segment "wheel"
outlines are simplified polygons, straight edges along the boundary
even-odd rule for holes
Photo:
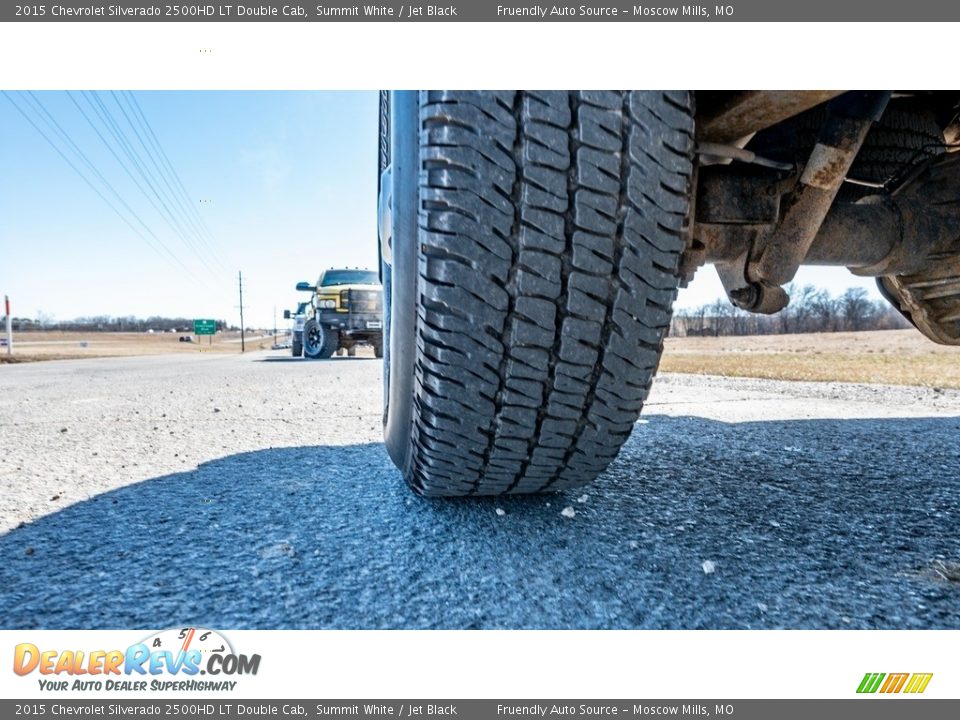
[[[298,340],[294,340],[292,344],[292,357],[301,357],[303,353],[303,347],[302,342]]]
[[[373,345],[374,354],[376,358],[384,358],[384,346],[382,341],[379,342],[374,342]]]
[[[694,147],[692,95],[687,92],[394,92],[389,100],[390,156],[392,258],[385,276],[389,361],[386,383],[385,445],[412,489],[429,496],[482,495],[560,490],[586,484],[606,468],[632,430],[658,365],[679,281],[679,259],[686,246]]]
[[[346,349],[347,356],[350,357],[355,357],[356,355],[356,347],[354,346],[350,346],[350,347]]]
[[[303,349],[304,357],[311,359],[326,359],[331,357],[337,348],[339,340],[338,333],[324,326],[315,319],[311,318],[305,322],[303,330]]]

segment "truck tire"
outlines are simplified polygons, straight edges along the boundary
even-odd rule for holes
[[[385,438],[388,451],[413,490],[427,496],[489,495],[563,490],[588,483],[608,466],[633,428],[658,365],[680,277],[678,266],[687,241],[694,149],[692,93],[684,92],[458,92],[394,93],[391,99],[392,235],[389,360]]]
[[[292,343],[292,357],[301,357],[303,353],[303,349],[302,342],[295,339]]]
[[[331,357],[338,347],[339,341],[338,333],[323,325],[315,319],[311,318],[305,322],[303,332],[303,356],[310,359],[327,359]]]

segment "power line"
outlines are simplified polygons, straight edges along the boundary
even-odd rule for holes
[[[187,225],[191,224],[189,215],[183,208],[183,202],[176,194],[154,153],[121,102],[121,96],[116,92],[111,90],[111,96],[146,155],[155,172],[154,177],[158,177],[165,188],[164,193],[171,205],[177,209],[179,215],[186,220]],[[199,244],[195,245],[193,241],[187,239],[187,233],[182,231],[181,234],[182,238],[191,248],[211,271],[215,272],[207,264],[200,252]],[[192,229],[190,234],[195,235],[198,241],[202,243],[202,238]],[[177,226],[182,227],[177,219]],[[163,207],[168,207],[165,202]]]
[[[147,134],[163,161],[166,167],[173,177],[176,185],[179,189],[186,206],[194,218],[198,226],[209,241],[208,248],[219,262],[220,258],[217,253],[216,240],[212,232],[197,209],[196,204],[191,202],[189,193],[183,183],[179,174],[169,158],[135,96],[131,91],[125,91],[126,96],[135,114],[143,124]]]
[[[138,179],[136,175],[129,165],[136,161],[129,158],[129,153],[127,162],[118,154],[111,143],[103,134],[90,116],[77,101],[73,94],[67,92],[68,97],[93,130],[97,136],[129,178],[171,229],[183,238],[177,227],[166,214],[151,194]],[[99,118],[109,133],[110,129],[98,113]],[[88,103],[96,113],[96,108],[88,99]],[[121,142],[114,136],[119,146]],[[145,177],[144,182],[150,183]],[[214,272],[208,265],[207,269]],[[119,150],[124,151],[122,145]]]
[[[113,150],[110,140],[98,132],[98,135],[111,151],[117,161],[130,176],[132,167],[144,183],[136,182],[136,176],[131,176],[135,183],[164,221],[224,290],[226,282],[226,271],[221,273],[214,269],[200,251],[196,243],[190,239],[190,233],[179,219],[170,194],[166,191],[150,165],[144,160],[134,141],[130,139],[118,120],[105,102],[95,92],[89,91],[81,95],[129,164],[125,163]],[[127,116],[127,121],[136,135],[136,130]],[[96,127],[87,114],[83,113],[89,123]],[[144,145],[142,138],[138,137],[141,145]],[[71,97],[75,105],[80,105]],[[155,161],[150,159],[156,168]]]
[[[52,116],[33,93],[29,92],[23,96],[32,101],[43,115],[38,112],[37,116],[51,128],[59,137],[97,178],[105,187],[124,207],[137,221],[148,232],[158,241],[162,243],[159,239],[138,213],[127,204],[119,193],[103,175],[84,152],[78,146],[64,129]]]
[[[83,154],[79,153],[82,158],[100,178],[106,187],[128,211],[156,241],[156,245],[122,213],[91,180],[40,127],[14,99],[8,91],[0,91],[11,104],[38,133],[71,168],[107,205],[130,229],[142,239],[158,254],[163,255],[160,248],[165,251],[169,258],[187,272],[192,274],[190,270],[162,241],[101,175]]]
[[[86,95],[86,99],[117,143],[164,209],[158,211],[171,228],[181,239],[190,251],[196,254],[201,263],[216,277],[216,272],[209,265],[186,235],[185,231],[169,206],[166,198],[161,194],[162,190],[156,180],[152,178],[153,174],[140,157],[136,149],[113,116],[109,109],[97,95],[91,92]]]
[[[166,246],[157,234],[129,204],[100,171],[97,167],[74,141],[68,132],[57,121],[33,92],[28,92],[27,95],[45,115],[48,126],[52,126],[60,136],[70,147],[73,151],[130,213],[134,215],[137,220],[151,236],[169,252],[183,268],[187,269],[194,280],[200,280],[196,276],[175,253]]]
[[[219,265],[223,263],[212,251],[190,212],[193,208],[182,182],[159,143],[142,110],[128,101],[129,114],[114,94],[117,105],[149,159],[148,165],[104,102],[93,92],[82,95],[94,116],[84,110],[69,91],[68,98],[126,174],[163,220],[201,264],[222,284],[226,278],[211,267],[201,251],[201,246]],[[119,218],[154,251],[179,267],[195,282],[202,282],[195,273],[196,266],[188,266],[117,189],[106,175],[35,93],[17,93],[21,99],[16,101],[15,95],[4,91],[4,96],[28,123]],[[158,150],[156,158],[148,143],[155,144]],[[95,120],[99,120],[107,135],[102,132]],[[144,133],[138,130],[131,113]],[[171,171],[173,182],[167,176]],[[193,213],[202,221],[194,208]]]
[[[88,103],[114,139],[118,146],[123,152],[164,209],[158,211],[172,229],[182,236],[182,228],[178,228],[177,223],[170,210],[151,178],[149,170],[144,164],[133,146],[103,101],[94,93],[90,92],[84,96]]]

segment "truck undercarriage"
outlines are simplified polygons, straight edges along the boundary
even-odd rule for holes
[[[953,93],[829,92],[789,92],[699,93],[696,121],[697,165],[690,244],[680,265],[687,281],[701,264],[714,263],[732,304],[749,311],[774,314],[790,301],[784,289],[802,264],[847,266],[856,275],[877,277],[881,291],[928,339],[947,344],[960,344],[960,167],[956,97]]]

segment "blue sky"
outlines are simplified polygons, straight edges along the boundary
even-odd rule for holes
[[[209,317],[239,322],[236,275],[243,270],[247,325],[266,327],[296,301],[295,282],[315,279],[323,268],[334,266],[376,266],[377,95],[372,92],[135,92],[130,94],[101,91],[94,94],[74,92],[10,93],[12,98],[104,195],[102,199],[4,96],[0,98],[0,291],[11,296],[14,316],[36,317],[40,311],[58,319],[100,315]],[[803,269],[797,281],[818,284],[838,294],[851,284],[872,287],[873,281],[856,279],[843,269]],[[712,301],[723,294],[713,268],[704,268],[678,301],[684,307]],[[139,171],[110,131],[110,121],[143,165]],[[151,129],[176,175],[167,171],[162,153],[149,140]],[[108,139],[121,164],[96,133]],[[146,124],[137,121],[137,109],[142,111]]]
[[[156,248],[159,240],[171,253],[157,252],[110,208],[6,99],[0,96],[0,155],[3,159],[0,188],[0,292],[10,294],[14,315],[35,316],[39,309],[60,319],[99,314],[113,315],[211,317],[238,322],[236,272],[243,270],[247,324],[271,326],[275,304],[279,313],[296,302],[295,282],[315,279],[323,268],[335,265],[374,267],[376,262],[377,97],[375,93],[246,92],[138,92],[133,94],[211,236],[174,200],[175,178],[167,173],[169,188],[136,138],[134,127],[147,138],[145,127],[126,121],[123,110],[135,118],[126,97],[102,91],[97,96],[141,158],[145,171],[173,216],[169,225],[147,197],[164,207],[93,111],[97,100],[84,93],[42,92],[12,97]],[[42,106],[157,238],[150,234],[41,118]],[[84,118],[71,96],[95,123],[147,193],[142,192]],[[153,156],[162,168],[162,157],[154,150]]]

